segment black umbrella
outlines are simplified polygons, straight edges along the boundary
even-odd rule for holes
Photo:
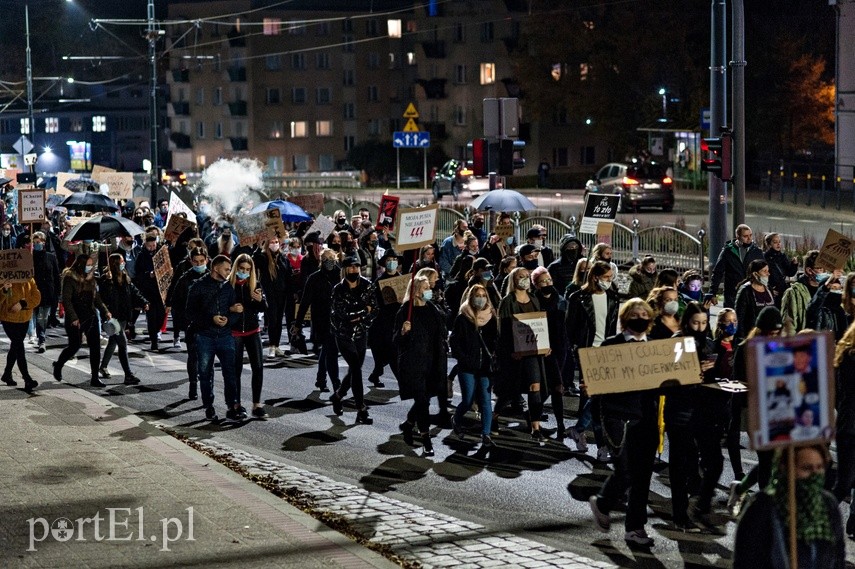
[[[73,227],[64,237],[64,241],[70,241],[93,240],[100,241],[107,238],[116,237],[134,236],[144,233],[144,228],[127,218],[108,215],[96,215]]]
[[[96,185],[92,179],[82,178],[76,179],[71,179],[64,182],[64,188],[74,192],[86,190],[88,187]]]
[[[72,194],[63,200],[59,205],[65,207],[70,210],[97,212],[107,211],[114,212],[119,211],[119,206],[111,199],[107,196],[96,192],[85,191]]]

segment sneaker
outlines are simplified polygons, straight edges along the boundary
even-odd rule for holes
[[[684,533],[697,534],[702,532],[702,528],[690,520],[682,520],[680,521],[676,521],[674,524],[676,530]]]
[[[57,363],[59,362],[55,362],[52,364],[53,368],[53,376],[56,381],[61,382],[62,382],[63,379],[62,374],[62,366]]]
[[[435,455],[434,449],[432,443],[429,432],[422,435],[423,449],[423,457],[434,457]]]
[[[336,393],[332,393],[334,394],[330,397],[330,401],[332,404],[333,410],[336,415],[341,416],[343,413],[343,407],[341,397]]]
[[[90,381],[90,386],[98,388],[102,388],[106,387],[106,384],[101,381],[97,377],[93,377]]]
[[[458,438],[463,439],[465,435],[465,431],[459,424],[456,420],[452,414],[451,421],[452,429],[454,433]]]
[[[374,388],[381,388],[385,387],[385,385],[382,381],[381,382],[379,377],[376,377],[372,375],[368,379]]]
[[[127,385],[136,385],[140,383],[141,381],[139,378],[132,373],[129,373],[125,375],[124,380],[124,384]]]
[[[598,447],[597,454],[597,459],[599,462],[603,462],[607,463],[611,461],[612,457],[609,450],[607,446]]]
[[[740,481],[735,480],[730,483],[727,504],[727,509],[732,517],[738,517],[740,510],[743,496],[739,491]]]
[[[544,443],[546,439],[544,435],[540,429],[537,429],[532,431],[531,436],[534,441],[540,444]]]
[[[588,448],[586,437],[584,432],[580,432],[575,428],[571,428],[569,431],[570,436],[573,440],[575,444],[577,451],[582,452],[587,452]]]
[[[150,347],[150,351],[157,352],[155,351],[159,351],[158,341],[152,341]]]
[[[269,358],[274,358],[276,354],[275,353],[275,349],[272,347],[270,347],[267,356]]]
[[[29,394],[33,392],[34,388],[38,386],[38,382],[34,380],[30,379],[25,379],[24,382],[24,391]]]
[[[254,407],[251,413],[253,417],[260,419],[264,419],[268,417],[267,413],[263,407]]]
[[[627,531],[624,538],[625,542],[630,546],[649,548],[654,546],[654,540],[650,537],[648,535],[644,529]]]
[[[610,519],[609,515],[602,512],[599,508],[597,503],[598,497],[595,495],[589,498],[589,503],[593,516],[594,524],[597,530],[603,533],[608,533],[610,530]]]
[[[490,449],[495,447],[495,444],[492,439],[490,435],[482,435],[481,440],[481,444],[483,449],[484,448]]]
[[[208,407],[205,409],[205,413],[206,419],[212,422],[217,422],[219,419],[217,414],[214,408],[212,407]]]
[[[106,367],[103,367],[99,369],[99,374],[101,378],[111,378],[111,374],[110,373]]]
[[[356,422],[359,424],[369,425],[373,424],[373,419],[369,415],[367,407],[357,412],[356,418]]]
[[[327,385],[326,382],[322,381],[316,381],[315,386],[317,390],[321,393],[326,393],[330,392],[330,390]]]
[[[402,432],[402,436],[405,443],[413,447],[414,443],[413,433],[414,425],[407,421],[403,421],[399,426],[400,431]]]
[[[156,334],[156,338],[158,342],[163,340],[161,331]]]
[[[233,421],[241,421],[246,419],[247,415],[246,411],[241,407],[236,408],[231,408],[227,410],[226,415],[226,419]]]
[[[176,339],[173,342],[173,348],[177,349],[181,349],[182,346],[180,340]]]
[[[45,344],[44,342],[40,342],[38,345],[37,349],[37,353],[43,353],[46,351],[45,348]]]
[[[275,357],[285,357],[285,353],[278,347],[274,347],[272,350]]]

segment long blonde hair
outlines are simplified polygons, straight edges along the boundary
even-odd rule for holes
[[[839,368],[847,356],[855,352],[855,321],[853,324],[849,326],[839,342],[837,342],[833,366]]]
[[[423,276],[416,276],[407,287],[406,291],[402,300],[402,304],[407,304],[410,300],[411,296],[415,296],[421,289],[422,285],[429,289],[430,287],[429,281],[427,277]]]
[[[252,257],[249,254],[239,254],[232,266],[229,278],[229,282],[234,288],[237,278],[236,273],[240,264],[245,263],[249,263],[251,268],[250,271],[250,275],[248,280],[249,290],[252,291],[256,290],[257,286],[257,279],[255,267]]]

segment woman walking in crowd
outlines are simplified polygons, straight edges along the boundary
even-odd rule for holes
[[[844,285],[842,304],[847,320],[847,327],[855,321],[855,272],[850,272],[846,277]]]
[[[546,312],[551,353],[544,357],[544,363],[546,375],[546,382],[556,422],[556,440],[564,440],[566,433],[563,400],[564,391],[560,366],[565,357],[565,349],[566,335],[564,323],[565,311],[564,302],[557,290],[553,285],[553,280],[546,267],[539,267],[532,272],[532,281],[536,290],[536,295],[542,310]]]
[[[481,443],[487,449],[494,445],[489,433],[492,423],[491,378],[494,372],[492,363],[496,353],[498,334],[498,320],[495,308],[491,306],[488,293],[483,285],[475,284],[467,291],[454,324],[450,339],[451,352],[457,363],[462,398],[452,418],[452,426],[455,434],[462,438],[465,432],[463,421],[466,413],[476,402],[481,412]]]
[[[33,233],[33,251],[34,278],[41,295],[41,301],[37,307],[32,306],[37,340],[37,353],[45,353],[45,336],[51,311],[56,309],[60,288],[59,265],[55,254],[46,250],[46,235],[40,231]]]
[[[53,377],[58,381],[62,381],[62,371],[64,364],[74,356],[82,345],[83,336],[85,336],[89,352],[90,376],[90,384],[94,387],[105,387],[98,377],[100,366],[100,342],[98,316],[99,311],[105,321],[111,319],[112,315],[101,299],[95,279],[95,259],[86,255],[78,255],[71,266],[62,272],[62,300],[65,311],[65,328],[68,344],[53,364]]]
[[[737,288],[735,306],[740,327],[739,335],[747,335],[750,324],[756,321],[757,316],[764,307],[776,305],[772,292],[769,288],[769,266],[765,260],[754,260],[749,263],[747,271],[747,278]]]
[[[445,301],[444,293],[441,287],[440,272],[436,269],[425,267],[426,268],[419,269],[415,276],[423,276],[427,278],[432,292],[432,297],[430,301],[432,304],[441,310],[443,314],[448,314],[449,310]]]
[[[430,398],[446,390],[447,360],[445,315],[429,302],[433,295],[426,277],[415,277],[405,294],[395,320],[393,341],[398,353],[398,381],[401,400],[413,399],[413,403],[407,414],[407,418],[400,426],[405,441],[412,446],[414,425],[418,427],[421,437],[425,456],[434,456],[430,433]]]
[[[369,332],[368,341],[374,361],[374,367],[367,380],[376,388],[382,388],[386,386],[380,379],[387,364],[393,372],[397,377],[397,364],[396,355],[392,339],[394,333],[396,316],[401,305],[398,301],[393,290],[388,289],[384,290],[384,281],[401,276],[399,268],[401,258],[392,248],[385,250],[379,262],[385,271],[375,281],[375,288],[377,296],[378,314],[372,323]]]
[[[733,363],[735,348],[743,340],[737,336],[738,324],[735,310],[728,308],[723,308],[718,314],[714,339],[714,352],[716,356],[714,374],[716,379],[733,381],[734,377]],[[747,398],[745,393],[739,393],[730,395],[728,405],[728,413],[725,437],[725,443],[735,480],[741,480],[744,476],[741,460],[741,450],[742,410],[746,404]]]
[[[596,529],[604,533],[610,532],[610,513],[629,491],[624,540],[631,547],[652,547],[654,542],[644,529],[647,522],[647,502],[658,440],[658,404],[659,394],[654,390],[599,395],[594,398],[597,414],[601,417],[604,437],[610,449],[614,470],[597,494],[589,499]],[[643,342],[648,340],[647,333],[652,327],[653,309],[641,299],[630,299],[620,307],[619,319],[623,332],[602,342],[602,346],[618,345],[630,342]],[[595,270],[601,263],[594,263]]]
[[[278,237],[272,237],[265,246],[255,253],[254,264],[258,268],[262,290],[267,302],[267,310],[265,314],[265,321],[267,326],[269,349],[268,357],[284,357],[283,353],[279,346],[281,341],[283,325],[283,317],[286,309],[289,304],[288,297],[291,293],[290,286],[291,266],[286,255],[280,251],[280,241]]]
[[[498,423],[498,418],[502,411],[523,392],[528,392],[528,422],[532,438],[540,444],[546,438],[540,429],[540,420],[543,408],[542,395],[545,391],[546,376],[543,355],[521,355],[514,352],[513,323],[514,315],[539,312],[541,308],[538,300],[531,290],[532,286],[530,272],[521,266],[512,271],[508,277],[511,288],[502,300],[498,311],[500,322],[499,348],[501,373],[497,385],[497,399],[494,410],[494,423]]]
[[[507,293],[506,286],[506,281],[508,276],[517,266],[517,258],[514,256],[508,256],[501,259],[499,263],[499,268],[494,278],[494,283],[501,296],[503,296]],[[495,266],[495,262],[491,264]]]
[[[332,299],[331,325],[339,351],[349,367],[341,386],[330,397],[335,415],[343,415],[342,399],[352,387],[354,400],[357,410],[356,422],[360,424],[373,424],[368,408],[365,404],[362,368],[367,348],[367,338],[368,330],[377,312],[376,297],[373,286],[368,280],[360,276],[360,263],[358,257],[350,256],[343,260],[344,279],[333,288]]]
[[[479,258],[474,261],[472,268],[466,273],[467,287],[471,287],[475,285],[483,285],[487,291],[490,302],[495,311],[498,307],[501,300],[501,296],[492,281],[493,277],[492,266],[486,258]],[[464,296],[466,295],[466,291],[464,291]]]
[[[108,342],[105,348],[99,371],[100,377],[106,379],[112,377],[107,368],[114,352],[118,345],[118,354],[120,363],[124,373],[124,385],[135,385],[140,383],[139,378],[133,374],[130,367],[127,349],[127,340],[123,332],[135,309],[147,311],[149,307],[148,301],[131,281],[130,277],[126,271],[124,258],[123,254],[115,253],[109,256],[108,270],[99,281],[99,288],[103,301],[114,318],[119,322],[120,332],[109,337]]]
[[[321,269],[309,275],[304,288],[295,324],[304,321],[307,311],[311,310],[311,324],[313,341],[320,346],[315,386],[321,393],[328,392],[326,377],[329,376],[333,389],[337,391],[340,387],[338,363],[338,350],[334,334],[330,331],[330,321],[333,289],[341,280],[341,270],[336,252],[326,248],[321,254]],[[297,333],[297,329],[292,329],[291,334]]]
[[[290,272],[287,285],[289,291],[285,298],[284,314],[285,318],[285,330],[289,332],[295,320],[297,308],[304,285],[304,280],[308,275],[303,275],[302,268],[304,258],[302,242],[299,237],[291,237],[289,240],[286,258],[290,266]]]
[[[612,287],[613,273],[610,264],[603,262],[595,262],[590,265],[585,285],[568,297],[565,324],[569,347],[575,352],[582,348],[599,347],[606,338],[616,335],[619,304],[617,294]],[[579,405],[579,419],[569,432],[579,452],[587,452],[585,432],[592,427],[598,448],[597,457],[600,461],[609,461],[609,449],[602,439],[602,433],[598,417],[594,417],[591,406],[591,401],[583,389]],[[584,385],[584,376],[579,380]]]
[[[855,486],[855,324],[849,326],[843,337],[837,344],[834,360],[836,375],[836,436],[838,469],[834,492],[839,503],[852,497],[853,486]],[[848,517],[846,523],[846,535],[855,536],[855,506],[850,504]]]
[[[796,512],[797,565],[799,569],[844,569],[847,565],[845,558],[845,543],[839,510],[835,497],[824,489],[826,471],[830,463],[830,457],[825,444],[816,444],[808,446],[784,448],[775,452],[775,467],[770,484],[747,504],[744,512],[737,525],[734,547],[733,569],[778,569],[791,567],[788,524],[791,516],[789,493],[795,491]],[[794,453],[795,475],[795,488],[790,490],[787,477],[789,453]]]
[[[799,265],[797,257],[788,258],[782,249],[782,239],[780,234],[774,232],[766,234],[764,241],[765,243],[764,257],[769,267],[769,288],[773,295],[776,306],[780,309],[783,295],[788,287],[787,279],[795,276],[798,270]]]
[[[10,342],[4,371],[0,381],[10,386],[16,386],[17,382],[13,378],[11,373],[16,362],[24,383],[24,392],[31,393],[38,384],[29,374],[26,358],[24,341],[33,316],[33,309],[41,303],[41,295],[34,279],[30,277],[26,282],[5,283],[0,289],[0,320],[4,331]]]
[[[252,416],[261,419],[266,418],[267,414],[261,402],[261,393],[263,382],[263,360],[260,327],[258,315],[266,310],[266,305],[261,286],[257,282],[256,270],[252,258],[247,254],[242,254],[237,257],[229,277],[229,283],[235,290],[235,302],[243,307],[231,329],[235,344],[235,369],[236,399],[240,402],[241,377],[243,366],[243,355],[246,350],[251,368]],[[227,419],[237,419],[242,408],[239,404],[237,409],[233,408],[227,411]]]
[[[669,338],[680,331],[680,321],[677,315],[679,311],[679,294],[676,288],[669,286],[653,288],[647,301],[656,313],[652,328],[649,335],[652,340]]]
[[[199,246],[190,250],[189,256],[190,260],[190,269],[182,274],[175,285],[171,290],[172,298],[167,297],[167,303],[172,306],[173,327],[178,331],[183,331],[187,347],[187,359],[186,363],[189,381],[188,399],[193,400],[198,399],[198,353],[196,347],[196,330],[189,325],[192,319],[187,313],[187,300],[190,287],[199,279],[208,274],[208,259],[206,247]]]
[[[807,328],[817,331],[829,330],[833,332],[836,342],[840,340],[848,326],[846,314],[843,304],[843,288],[845,280],[842,276],[842,271],[836,269],[818,288],[807,307],[806,320]]]

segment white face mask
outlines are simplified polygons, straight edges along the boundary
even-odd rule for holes
[[[520,278],[517,282],[517,287],[522,290],[526,290],[525,291],[529,290],[531,286],[531,282],[530,278]]]
[[[480,310],[484,308],[486,306],[487,300],[485,297],[474,297],[472,300],[474,307]]]
[[[611,288],[612,283],[609,279],[608,281],[604,280],[598,280],[598,284],[600,288],[604,291],[605,291]]]
[[[679,307],[679,303],[676,299],[665,303],[663,309],[664,313],[670,315],[674,315],[678,313]]]

